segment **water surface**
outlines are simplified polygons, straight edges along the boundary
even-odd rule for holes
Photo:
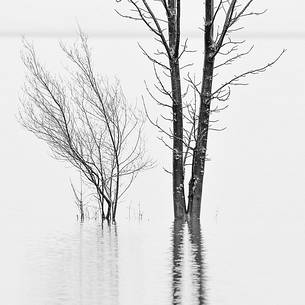
[[[189,223],[177,222],[162,227],[162,231],[154,230],[153,225],[149,223],[142,223],[126,222],[121,225],[74,224],[67,232],[45,233],[33,239],[29,238],[27,245],[27,252],[23,266],[24,278],[24,293],[23,304],[91,304],[195,304],[206,304],[206,293],[204,267],[204,248],[200,222]]]

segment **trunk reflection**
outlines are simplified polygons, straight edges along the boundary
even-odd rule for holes
[[[200,222],[197,220],[187,221],[175,220],[173,225],[172,234],[172,305],[178,305],[183,304],[184,297],[183,284],[186,277],[185,270],[191,270],[191,279],[192,283],[191,288],[192,289],[191,294],[192,304],[197,305],[206,305],[205,287],[204,286],[205,282],[204,273],[203,253],[204,249],[203,250],[202,236]],[[190,260],[187,260],[187,255],[190,254]],[[185,266],[185,264],[190,264],[190,266]],[[190,253],[186,252],[190,249]]]

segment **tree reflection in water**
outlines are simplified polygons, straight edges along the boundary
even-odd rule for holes
[[[191,256],[190,265],[192,284],[192,304],[197,305],[203,305],[207,304],[206,301],[204,285],[203,245],[202,244],[202,238],[200,222],[199,220],[186,221],[176,220],[173,225],[172,234],[172,305],[181,305],[183,301],[183,297],[182,288],[185,275],[184,267],[184,263],[186,263],[187,245],[190,245]]]
[[[119,281],[118,258],[118,234],[116,224],[110,224],[106,223],[101,227],[95,228],[87,227],[81,223],[80,229],[79,256],[79,300],[77,304],[84,305],[97,305],[105,302],[110,305],[115,305],[119,304],[118,295],[119,297]]]

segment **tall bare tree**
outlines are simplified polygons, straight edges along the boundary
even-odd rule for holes
[[[22,58],[27,71],[27,81],[24,88],[23,106],[20,112],[21,122],[26,128],[48,144],[52,151],[55,158],[69,162],[81,173],[95,193],[102,219],[115,220],[118,202],[128,189],[139,172],[150,167],[153,163],[145,157],[145,149],[142,132],[143,130],[144,116],[133,107],[128,105],[118,81],[112,84],[94,72],[91,54],[88,47],[86,34],[80,33],[79,42],[69,49],[61,43],[61,48],[72,64],[69,74],[69,80],[54,76],[41,65],[31,43],[25,42]]]
[[[204,48],[201,81],[197,82],[196,77],[191,74],[189,70],[192,63],[182,65],[181,61],[185,54],[194,52],[188,48],[188,38],[181,42],[181,0],[158,0],[154,1],[142,0],[126,0],[131,7],[130,12],[125,14],[120,11],[117,11],[120,16],[142,22],[162,47],[151,54],[140,46],[144,54],[153,64],[156,80],[157,93],[161,93],[163,97],[154,93],[147,87],[150,96],[161,106],[169,110],[170,117],[162,115],[166,122],[170,121],[172,126],[168,128],[161,126],[159,122],[149,118],[152,124],[171,140],[173,144],[169,144],[161,137],[161,141],[172,150],[172,168],[174,213],[176,218],[184,218],[187,214],[192,218],[200,218],[204,174],[207,155],[207,147],[208,133],[213,121],[209,118],[213,112],[217,112],[226,107],[220,105],[229,99],[232,85],[243,85],[242,79],[247,76],[263,72],[280,58],[284,51],[275,59],[261,67],[249,70],[235,75],[215,88],[213,84],[216,69],[229,65],[251,52],[252,47],[245,51],[239,50],[245,41],[232,40],[231,34],[242,28],[237,23],[246,16],[263,14],[248,11],[253,0],[243,2],[235,0],[206,0],[201,7],[197,7],[192,4],[183,4],[193,6],[194,10],[202,10],[204,17],[203,34]],[[188,168],[189,173],[188,194],[188,202],[186,205],[185,192],[185,176]],[[182,73],[184,68],[189,68],[187,72]],[[216,105],[211,107],[213,101]],[[219,58],[219,62],[215,63]]]

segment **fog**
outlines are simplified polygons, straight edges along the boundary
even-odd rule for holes
[[[249,38],[249,44],[255,44],[255,49],[237,68],[241,70],[262,65],[277,56],[284,47],[287,51],[277,64],[263,74],[248,78],[249,86],[234,87],[228,108],[218,116],[221,126],[227,127],[224,132],[210,132],[208,149],[209,159],[205,177],[202,222],[206,251],[208,304],[304,304],[302,288],[304,270],[305,196],[303,184],[305,180],[305,145],[302,137],[305,126],[305,97],[304,76],[305,64],[302,58],[304,52],[302,4],[291,1],[290,6],[299,8],[287,16],[287,3],[257,1],[255,7],[269,6],[267,14],[249,19],[245,24],[247,28],[243,35]],[[137,24],[122,19],[113,12],[114,3],[95,1],[89,3],[71,1],[46,3],[31,1],[9,1],[0,13],[1,52],[0,63],[0,93],[2,109],[0,116],[1,144],[0,157],[1,213],[0,232],[2,243],[0,285],[5,287],[2,302],[6,304],[34,304],[31,291],[43,283],[38,270],[50,275],[45,290],[59,280],[63,267],[55,261],[62,258],[59,250],[67,244],[75,250],[80,237],[69,179],[77,179],[77,174],[70,166],[52,159],[48,147],[22,128],[17,119],[25,73],[20,57],[22,35],[33,41],[42,62],[53,72],[60,72],[64,63],[58,44],[59,39],[72,43],[77,23],[89,34],[89,44],[92,48],[96,70],[110,78],[119,77],[128,101],[141,105],[142,94],[152,114],[158,111],[145,91],[144,80],[152,84],[153,76],[151,65],[142,54],[137,45],[138,40],[149,50],[153,47],[150,39]],[[145,130],[147,150],[157,163],[155,168],[139,176],[125,200],[119,204],[118,218],[126,229],[119,228],[121,284],[120,304],[130,304],[140,300],[140,304],[156,304],[153,300],[165,300],[170,285],[168,275],[171,227],[173,213],[170,176],[163,171],[162,167],[170,167],[170,153],[157,139],[157,132],[148,123]],[[140,296],[133,295],[125,286],[131,283],[142,285],[143,269],[135,269],[139,261],[134,256],[134,252],[143,257],[140,266],[147,266],[148,286],[143,287]],[[191,7],[186,7],[186,34],[197,35],[193,28],[200,26],[200,16],[190,17],[193,13]],[[44,260],[47,248],[57,246],[59,254],[51,257],[47,264]],[[96,243],[94,229],[85,229],[89,247]],[[147,265],[148,258],[156,248],[159,260]],[[193,48],[200,49],[201,40],[194,36],[190,43]],[[162,284],[157,284],[156,266],[162,269]],[[143,213],[143,221],[139,225],[136,214],[139,206]],[[166,290],[150,299],[151,289],[155,291]],[[42,304],[45,300],[38,296],[35,302]],[[68,296],[61,304],[71,304]],[[17,290],[25,297],[18,299]],[[118,6],[122,9],[125,5],[123,0]],[[225,75],[234,74],[229,68]],[[129,215],[130,207],[132,211],[131,224]],[[200,52],[194,60],[200,61]],[[74,270],[73,263],[66,263]],[[100,301],[98,297],[91,304]],[[55,290],[53,297],[59,296]],[[56,304],[49,301],[43,304]],[[199,21],[193,26],[194,19]]]

